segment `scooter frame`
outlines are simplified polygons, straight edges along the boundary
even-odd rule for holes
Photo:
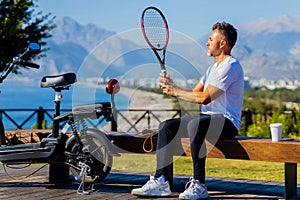
[[[60,114],[60,106],[62,98],[62,90],[68,90],[71,84],[76,83],[76,76],[73,72],[56,76],[46,76],[42,78],[41,87],[45,88],[52,87],[55,91],[55,107],[52,133],[37,144],[24,144],[12,145],[6,144],[5,136],[5,132],[2,119],[0,121],[0,139],[1,143],[0,150],[0,161],[5,165],[13,164],[36,163],[49,163],[49,183],[55,184],[70,180],[69,171],[74,175],[75,180],[81,182],[76,193],[83,194],[90,194],[85,188],[84,183],[91,183],[90,189],[93,190],[94,183],[101,181],[107,176],[110,171],[112,164],[112,156],[118,155],[115,151],[106,134],[97,129],[88,128],[85,121],[86,118],[98,119],[101,116],[108,120],[112,117],[112,110],[110,102],[99,103],[76,106],[72,108],[72,112]],[[32,51],[39,51],[36,43],[33,43],[24,54],[14,59],[4,74],[0,78],[0,84],[13,69],[14,65],[22,63],[22,64],[30,67],[39,68],[37,64],[26,62],[21,60],[24,55]],[[67,136],[69,127],[73,129],[70,137]],[[60,132],[60,123],[65,122],[64,128]]]

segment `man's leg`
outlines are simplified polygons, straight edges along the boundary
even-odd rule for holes
[[[181,119],[174,119],[168,120],[160,125],[159,129],[158,138],[158,142],[156,155],[157,159],[157,169],[155,177],[150,176],[150,180],[140,188],[133,189],[131,192],[132,195],[141,196],[167,196],[171,195],[171,188],[169,183],[173,184],[172,183],[173,174],[169,174],[170,165],[172,165],[173,159],[173,144],[174,138],[179,136],[178,131],[183,130],[182,133],[186,133],[186,125],[182,125],[183,122],[187,122],[186,118]],[[167,180],[163,180],[163,175],[164,175]]]
[[[201,114],[199,117],[194,119],[189,122],[188,127],[188,132],[190,140],[191,146],[191,151],[193,162],[194,177],[195,179],[200,181],[200,183],[205,184],[205,169],[206,151],[206,147],[207,146],[203,145],[206,135],[208,131],[210,122],[211,120],[211,116],[209,115],[205,115]]]
[[[193,162],[194,170],[194,177],[189,180],[187,189],[179,195],[179,199],[205,199],[209,197],[205,184],[205,163],[207,151],[205,143],[204,144],[205,139],[209,140],[213,145],[221,138],[233,138],[237,131],[232,123],[221,115],[205,115],[201,114],[198,118],[191,120],[188,125],[188,131],[191,143],[191,150]]]
[[[187,137],[187,124],[193,117],[189,116],[185,116],[180,118],[167,120],[165,122],[161,123],[159,127],[158,140],[157,146],[156,157],[157,164],[155,176],[156,178],[162,176],[160,175],[164,175],[168,174],[168,170],[170,169],[170,165],[172,165],[173,161],[174,148],[179,148],[175,146],[176,144],[176,139],[182,137]]]
[[[233,139],[237,134],[237,130],[230,120],[221,115],[205,115],[201,114],[199,118],[190,121],[188,125],[188,131],[191,142],[191,150],[193,162],[194,170],[194,178],[200,181],[200,183],[205,184],[205,163],[207,152],[206,146],[204,142],[205,139],[209,141],[214,145],[220,139]]]

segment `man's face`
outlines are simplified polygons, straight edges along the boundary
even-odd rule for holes
[[[207,54],[208,56],[212,56],[214,57],[219,55],[221,51],[220,46],[221,36],[218,30],[213,30],[210,34],[210,35],[206,44],[207,48]]]

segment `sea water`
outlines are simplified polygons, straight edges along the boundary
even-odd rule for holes
[[[5,82],[5,84],[2,84],[0,88],[1,92],[0,97],[0,110],[9,109],[37,109],[41,107],[45,109],[54,109],[55,105],[53,101],[55,98],[55,93],[54,89],[50,88],[42,88],[38,85],[31,84],[27,84],[16,82]],[[98,102],[111,102],[111,95],[106,93],[105,89],[101,88],[90,87],[82,85],[80,86],[80,90],[77,90],[77,86],[72,85],[69,90],[63,90],[62,93],[63,97],[61,103],[61,109],[71,110],[73,105],[88,104]],[[28,116],[34,112],[32,111],[7,111],[6,113],[16,121],[20,125]],[[119,109],[124,109],[128,107],[129,103],[128,97],[121,93],[115,94],[115,103]],[[6,116],[2,115],[3,124],[6,130],[13,130],[17,128]],[[31,129],[34,124],[37,120],[37,115],[36,115],[28,121],[21,129]],[[52,116],[54,115],[50,113]]]

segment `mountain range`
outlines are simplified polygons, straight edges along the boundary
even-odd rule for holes
[[[81,74],[82,78],[112,77],[125,76],[137,79],[142,78],[146,75],[156,77],[159,72],[159,66],[152,67],[151,65],[158,65],[154,55],[146,44],[138,37],[142,37],[140,30],[132,30],[122,33],[116,33],[97,26],[93,24],[82,25],[69,17],[63,17],[56,20],[56,27],[52,33],[53,36],[47,40],[47,47],[51,48],[46,53],[46,57],[38,61],[41,66],[40,70],[33,70],[29,73],[23,72],[24,75],[23,80],[29,80],[46,75],[52,75],[72,71]],[[245,75],[252,79],[258,79],[265,78],[269,80],[275,80],[284,79],[297,80],[300,68],[300,25],[300,16],[281,16],[272,20],[262,19],[253,22],[239,27],[238,30],[239,35],[237,43],[233,50],[232,54],[239,59],[244,69]],[[200,46],[194,45],[188,45],[183,42],[175,42],[170,44],[167,51],[166,62],[178,76],[183,76],[187,78],[199,78],[199,76],[207,67],[207,63],[213,62],[205,54],[205,50],[201,50],[201,46],[205,46],[209,32],[196,41]]]

